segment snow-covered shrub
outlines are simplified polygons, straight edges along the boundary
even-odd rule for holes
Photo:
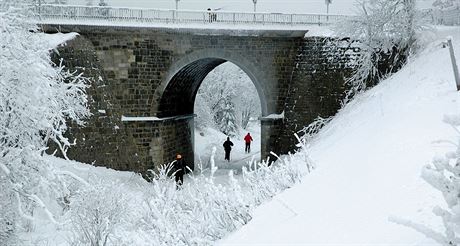
[[[85,92],[87,81],[82,76],[70,73],[58,64],[53,64],[50,57],[50,43],[43,41],[43,34],[39,33],[37,26],[26,21],[29,13],[22,3],[26,1],[3,0],[0,5],[0,175],[4,189],[0,189],[0,197],[15,197],[15,204],[6,204],[2,211],[10,211],[13,206],[19,216],[15,216],[14,224],[20,223],[19,217],[33,222],[37,209],[52,221],[58,224],[55,217],[48,208],[49,203],[56,203],[56,199],[65,197],[66,189],[62,183],[63,179],[42,156],[49,140],[54,141],[65,154],[65,150],[72,144],[64,135],[69,120],[82,124],[82,119],[88,116],[89,112],[86,107],[87,99]]]
[[[16,228],[17,224],[16,219],[18,215],[17,209],[16,198],[13,192],[12,186],[9,181],[0,175],[0,191],[0,245],[14,245],[14,242],[16,242]]]
[[[396,223],[408,226],[416,230],[433,239],[439,243],[445,245],[460,245],[460,136],[457,142],[458,143],[452,143],[456,148],[453,152],[448,152],[442,157],[435,157],[430,165],[425,166],[422,172],[422,178],[432,186],[443,194],[447,207],[445,208],[438,206],[433,209],[434,214],[442,218],[443,224],[445,229],[444,233],[436,231],[425,225],[410,221],[398,218],[390,218],[390,220]],[[444,122],[452,126],[455,131],[460,135],[460,115],[455,115],[453,116],[445,116]]]
[[[300,155],[304,156],[303,161],[306,165],[308,173],[309,172],[314,169],[314,165],[312,160],[310,158],[309,148],[315,139],[320,130],[328,124],[332,119],[332,117],[327,118],[323,118],[319,116],[313,122],[306,126],[298,132],[301,134],[300,136],[296,133],[294,134],[298,142],[296,146],[301,151],[297,151],[299,156]]]
[[[351,77],[348,78],[347,83],[350,88],[347,96],[346,101],[352,96],[361,91],[365,90],[369,83],[376,83],[381,77],[393,72],[402,65],[414,46],[416,39],[416,31],[420,25],[417,21],[415,6],[415,0],[360,0],[358,3],[360,7],[356,17],[344,22],[339,22],[336,27],[337,35],[341,37],[348,37],[357,42],[353,42],[354,48],[359,48],[359,54],[355,63],[356,67]]]
[[[91,185],[78,191],[75,195],[71,197],[70,210],[68,214],[71,226],[70,230],[72,234],[69,240],[70,245],[89,245],[93,246],[114,245],[118,243],[123,239],[119,233],[122,229],[117,228],[126,221],[128,211],[127,207],[128,201],[125,197],[119,184],[107,184],[101,183],[99,184]]]
[[[144,240],[150,244],[159,245],[209,245],[248,222],[251,218],[251,209],[269,199],[281,191],[292,186],[300,181],[305,172],[305,166],[292,156],[281,159],[271,165],[267,162],[259,163],[252,163],[249,168],[244,169],[241,181],[237,180],[230,171],[227,185],[215,184],[213,175],[217,169],[214,164],[211,156],[211,171],[209,176],[199,172],[196,176],[191,175],[186,179],[184,185],[177,187],[171,176],[171,165],[161,167],[154,175],[151,186],[148,190],[144,204],[145,208],[141,220],[141,229]]]
[[[143,227],[151,237],[146,240],[157,245],[210,245],[214,241],[222,237],[239,226],[246,223],[250,218],[249,211],[249,207],[239,196],[238,190],[242,190],[234,181],[231,186],[231,193],[226,186],[214,184],[212,174],[208,178],[202,174],[196,177],[190,176],[186,183],[177,189],[175,182],[168,175],[168,167],[162,167],[157,173],[156,177],[152,182],[152,186],[148,193],[145,203],[146,205],[146,211],[142,219]]]
[[[283,159],[279,159],[276,163],[271,163],[267,160],[259,163],[254,163],[247,167],[243,167],[243,172],[242,187],[251,191],[249,198],[253,200],[252,204],[257,205],[270,198],[281,191],[291,187],[295,184],[299,182],[305,173],[305,166],[299,161],[293,161],[291,154]]]

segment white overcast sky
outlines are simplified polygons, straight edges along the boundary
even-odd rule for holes
[[[258,0],[257,5],[258,12],[271,12],[294,13],[325,13],[326,9],[325,0]],[[252,0],[180,0],[179,5],[179,9],[205,10],[208,8],[216,9],[221,8],[226,11],[240,11],[249,12],[253,10],[253,5]],[[175,0],[104,0],[113,6],[134,7],[150,8],[175,9]],[[332,4],[330,6],[330,14],[353,14],[354,10],[355,0],[332,0]],[[417,0],[420,7],[425,8],[430,6],[433,0]],[[87,0],[69,0],[69,4],[85,4]],[[100,0],[92,0],[96,3]]]

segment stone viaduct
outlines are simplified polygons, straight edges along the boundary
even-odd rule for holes
[[[293,135],[318,116],[326,117],[335,114],[340,105],[344,90],[344,78],[351,70],[349,61],[354,57],[345,43],[323,37],[305,36],[308,31],[260,30],[177,29],[129,27],[101,27],[85,25],[43,25],[45,32],[78,32],[79,36],[58,49],[53,55],[56,60],[63,58],[63,64],[72,70],[78,69],[91,79],[91,86],[88,91],[92,116],[83,127],[71,126],[69,133],[78,143],[68,151],[68,155],[71,159],[121,170],[130,170],[142,172],[173,160],[177,152],[183,153],[187,164],[193,166],[194,102],[198,88],[208,73],[223,62],[232,62],[241,68],[251,79],[259,94],[263,116],[284,113],[284,118],[263,117],[261,121],[262,145],[262,158],[269,156],[270,151],[280,154],[295,150],[296,141]]]

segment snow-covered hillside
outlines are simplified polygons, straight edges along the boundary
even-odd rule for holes
[[[415,57],[399,72],[364,94],[346,107],[319,136],[319,140],[313,145],[311,155],[318,168],[311,174],[305,177],[303,183],[277,196],[270,202],[259,207],[250,223],[226,239],[221,241],[221,245],[238,244],[304,244],[319,245],[330,244],[387,245],[391,244],[410,245],[433,244],[434,242],[413,230],[390,222],[388,217],[398,217],[425,224],[434,229],[440,230],[441,222],[431,211],[435,205],[443,205],[441,194],[421,179],[420,175],[423,166],[430,163],[433,157],[454,147],[434,142],[443,139],[453,140],[457,135],[450,126],[442,122],[443,114],[460,114],[460,94],[456,90],[448,49],[442,47],[441,43],[447,35],[453,36],[457,57],[460,58],[460,27],[455,28],[440,28],[437,33],[438,40],[429,45],[425,51]]]

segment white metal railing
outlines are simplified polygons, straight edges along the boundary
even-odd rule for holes
[[[76,23],[92,21],[106,21],[112,24],[123,23],[151,24],[158,23],[180,23],[215,24],[256,25],[328,25],[350,18],[350,16],[340,15],[310,14],[298,14],[264,13],[233,12],[221,11],[197,11],[150,9],[133,8],[111,7],[89,6],[55,5],[36,5],[34,11],[40,20],[44,22],[52,22],[56,24],[61,24],[60,21],[65,23],[72,22]]]

